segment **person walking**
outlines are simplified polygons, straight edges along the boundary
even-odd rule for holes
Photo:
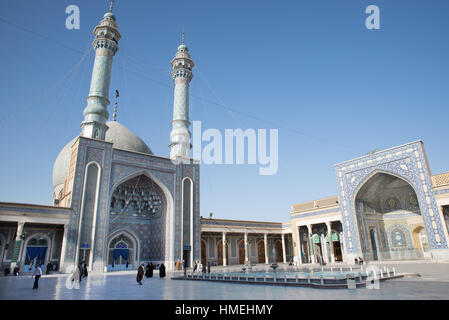
[[[165,267],[163,263],[162,263],[160,267],[159,268],[159,274],[160,278],[164,278],[166,275],[165,271]]]
[[[40,266],[37,264],[36,263],[36,267],[34,272],[32,276],[33,277],[35,278],[34,285],[33,284],[33,289],[38,289],[38,282],[42,274],[42,272]]]
[[[83,277],[86,278],[88,277],[88,270],[86,261],[83,261]]]
[[[46,274],[50,274],[51,269],[52,271],[53,266],[51,262],[49,260],[46,266]]]
[[[148,262],[145,268],[145,277],[148,278],[149,278],[150,270],[150,263]]]
[[[79,282],[83,281],[82,280],[83,274],[84,269],[83,268],[82,262],[81,261],[78,265],[77,270],[78,268],[79,276]]]
[[[193,273],[197,270],[197,268],[198,266],[196,261],[194,262]]]
[[[20,272],[20,269],[17,265],[14,269],[14,271],[13,271],[15,276],[19,276]]]
[[[202,267],[202,273],[205,274],[207,272],[206,265],[207,264],[203,264]]]
[[[151,261],[147,264],[145,276],[148,278],[154,277],[153,276],[153,271],[154,267]]]
[[[137,283],[139,283],[139,285],[142,285],[142,280],[145,273],[144,268],[144,263],[142,262],[138,269],[138,270],[136,278]]]
[[[210,273],[211,269],[211,266],[210,262],[207,262],[207,273]]]
[[[4,270],[4,273],[5,277],[8,276],[8,275],[10,272],[11,271],[9,266],[6,266]]]
[[[74,271],[72,274],[71,281],[74,283],[73,286],[74,289],[78,289],[81,287],[79,286],[81,279],[81,272],[79,267],[77,266],[75,266]]]

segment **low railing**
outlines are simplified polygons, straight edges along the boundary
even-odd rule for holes
[[[192,272],[184,274],[186,279],[209,280],[224,281],[255,282],[259,283],[263,282],[280,284],[285,283],[303,285],[317,285],[326,286],[333,285],[344,286],[351,289],[369,282],[389,278],[396,276],[396,272],[395,268],[380,267],[374,270],[367,270],[360,269],[358,270],[350,268],[351,273],[344,275],[339,274],[333,275],[316,275],[312,272],[305,274],[301,274],[294,272],[288,272],[279,274],[273,273],[254,274],[242,272],[222,272],[202,273]],[[334,272],[340,271],[338,267]],[[318,271],[325,271],[323,269]]]
[[[429,249],[401,249],[397,250],[373,251],[364,252],[364,256],[366,261],[377,261],[375,260],[384,261],[391,261],[414,260],[423,260],[427,258],[430,253]]]

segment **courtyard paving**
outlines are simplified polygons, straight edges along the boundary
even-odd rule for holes
[[[66,285],[67,275],[57,274],[44,276],[39,280],[39,290],[31,290],[34,279],[29,275],[0,277],[0,300],[12,299],[53,300],[113,300],[117,299],[126,300],[130,299],[135,300],[318,300],[355,300],[359,299],[366,300],[416,299],[439,300],[449,298],[449,264],[412,264],[387,264],[388,267],[395,267],[398,273],[419,273],[422,277],[411,277],[381,282],[379,290],[372,290],[365,288],[359,288],[355,290],[341,289],[322,289],[241,284],[194,281],[188,281],[170,280],[170,273],[166,279],[160,279],[156,271],[154,278],[144,279],[143,285],[137,285],[135,278],[135,272],[121,272],[102,274],[90,274],[88,278],[82,281],[79,289],[68,289]]]

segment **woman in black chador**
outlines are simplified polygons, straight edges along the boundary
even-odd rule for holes
[[[160,264],[162,265],[159,267],[159,272],[160,278],[164,278],[166,275],[165,271],[165,267],[164,264]]]
[[[86,278],[88,277],[88,270],[86,261],[84,261],[83,264],[83,277]]]
[[[147,278],[151,278],[153,275],[153,265],[151,262],[147,264],[146,269],[145,275]]]
[[[137,284],[138,282],[141,286],[142,284],[142,280],[145,273],[144,268],[144,263],[140,263],[142,264],[139,266],[136,278]]]

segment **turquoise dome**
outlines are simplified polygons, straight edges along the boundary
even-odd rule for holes
[[[134,152],[149,154],[153,154],[150,148],[136,135],[130,130],[123,125],[116,121],[110,121],[106,123],[109,128],[106,132],[105,140],[113,143],[113,148],[118,149],[122,149]],[[73,143],[77,140],[77,136],[64,147],[57,157],[53,169],[53,183],[54,187],[61,186],[63,185],[69,170],[70,160]]]

